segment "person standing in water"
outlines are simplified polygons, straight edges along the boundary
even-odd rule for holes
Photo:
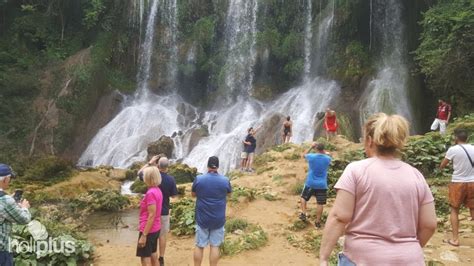
[[[283,122],[282,140],[282,143],[289,143],[291,139],[292,135],[292,121],[290,121],[290,116],[287,116],[286,121]]]
[[[324,124],[324,128],[326,131],[326,138],[329,142],[329,139],[335,136],[337,131],[338,126],[337,122],[336,113],[335,111],[330,109],[331,108],[327,108],[326,110]]]

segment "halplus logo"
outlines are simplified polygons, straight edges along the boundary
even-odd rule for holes
[[[14,238],[9,238],[9,251],[17,254],[28,253],[35,253],[38,258],[43,257],[49,254],[54,253],[72,254],[75,253],[75,242],[67,239],[50,237],[45,226],[38,221],[33,219],[26,227],[32,237],[28,239]]]

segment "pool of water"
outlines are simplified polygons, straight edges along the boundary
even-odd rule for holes
[[[90,229],[86,233],[88,239],[97,244],[100,243],[106,243],[122,245],[127,245],[135,242],[138,237],[138,223],[139,209],[129,209],[118,212],[99,212],[91,214],[87,219],[87,223]]]

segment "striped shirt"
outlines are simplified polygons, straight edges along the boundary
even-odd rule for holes
[[[28,209],[21,207],[12,197],[8,195],[0,196],[0,251],[9,251],[9,238],[11,234],[12,228],[12,223],[25,224],[29,223],[31,219],[31,215]]]

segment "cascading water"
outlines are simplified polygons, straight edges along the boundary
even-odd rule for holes
[[[141,47],[140,64],[139,70],[137,75],[138,85],[137,92],[133,100],[111,121],[103,128],[102,128],[92,140],[78,162],[79,165],[110,165],[118,167],[126,167],[130,165],[135,161],[143,160],[146,156],[147,145],[153,141],[157,140],[161,135],[171,135],[191,123],[188,118],[193,116],[186,115],[186,112],[195,112],[194,108],[184,103],[183,99],[174,93],[167,96],[157,96],[150,92],[148,86],[148,81],[150,77],[151,63],[152,53],[153,55],[155,21],[158,9],[159,1],[153,0],[149,11],[144,40]]]
[[[220,158],[220,171],[224,173],[237,166],[247,128],[251,126],[257,127],[277,113],[292,116],[294,125],[294,142],[313,140],[315,117],[316,112],[322,111],[339,92],[339,86],[333,81],[328,81],[319,77],[311,78],[311,73],[304,73],[308,77],[303,85],[292,89],[271,103],[262,103],[250,97],[253,80],[253,69],[256,58],[255,48],[258,1],[230,0],[224,33],[227,53],[224,70],[224,80],[228,90],[223,100],[229,103],[224,107],[217,105],[212,109],[199,114],[196,108],[184,102],[178,95],[158,96],[149,91],[148,86],[153,48],[153,31],[157,5],[156,1],[152,1],[152,7],[148,19],[145,37],[141,50],[140,68],[138,74],[138,89],[134,99],[107,125],[99,131],[81,157],[79,164],[86,165],[96,165],[105,164],[120,167],[128,167],[135,161],[145,160],[147,144],[156,140],[162,135],[176,135],[173,139],[175,143],[175,157],[192,166],[198,167],[201,172],[205,170],[206,160],[209,156],[216,155]],[[334,15],[330,1],[321,13],[317,36],[317,45],[314,52],[310,40],[312,39],[311,14],[307,14],[305,33],[305,57],[310,69],[320,69],[326,59],[321,53],[327,53],[329,35]],[[191,147],[191,138],[193,131],[203,127],[207,128],[210,135],[201,139]],[[188,64],[195,61],[195,53],[192,48],[187,55]],[[175,0],[167,0],[165,7],[175,5]],[[173,36],[168,47],[173,55]],[[173,23],[163,22],[169,29],[173,28]],[[163,20],[169,20],[173,15]]]
[[[304,73],[303,80],[305,83],[309,81],[309,77],[311,69],[311,50],[312,34],[313,36],[312,29],[312,0],[307,0],[307,6],[305,11],[306,13],[305,30],[304,28],[305,33],[304,42]]]
[[[166,41],[166,45],[169,49],[169,58],[167,66],[167,70],[168,74],[167,76],[168,86],[174,89],[177,75],[178,71],[178,57],[177,28],[177,0],[165,0],[163,3],[162,15],[166,27],[165,34],[162,39]]]
[[[325,74],[326,69],[326,61],[329,50],[328,39],[329,41],[329,35],[331,31],[333,23],[334,18],[335,2],[337,0],[333,0],[328,2],[325,9],[322,10],[322,13],[320,13],[320,22],[318,26],[318,30],[316,43],[317,51],[314,55],[313,61],[313,65],[314,73],[318,75]]]
[[[412,120],[411,109],[408,99],[408,88],[407,84],[409,75],[406,60],[407,48],[403,40],[405,30],[401,20],[402,7],[400,1],[394,0],[373,0],[371,7],[372,7],[373,29],[375,34],[373,38],[377,38],[375,35],[379,36],[381,49],[377,73],[374,79],[370,81],[361,99],[360,105],[361,123],[370,115],[377,112],[396,113],[404,116],[410,121]]]
[[[255,45],[256,41],[256,28],[258,4],[258,0],[230,0],[226,21],[225,38],[225,42],[227,50],[227,57],[225,67],[225,83],[228,90],[232,96],[237,96],[248,95],[253,83],[253,68],[255,63],[256,55]]]

